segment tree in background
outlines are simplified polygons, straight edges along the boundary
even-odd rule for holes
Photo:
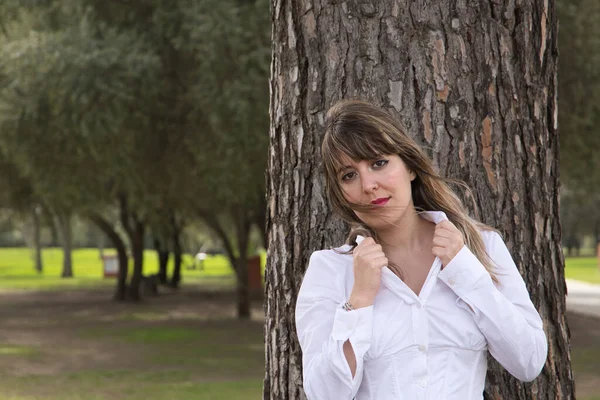
[[[303,399],[301,357],[294,324],[295,301],[310,254],[315,250],[343,244],[345,229],[331,213],[324,196],[319,149],[326,110],[340,99],[359,97],[384,107],[403,122],[411,135],[429,152],[442,175],[465,180],[474,190],[475,198],[464,202],[477,204],[482,222],[498,228],[503,234],[545,324],[549,342],[549,356],[543,372],[532,384],[520,383],[491,359],[485,393],[485,399],[575,398],[569,353],[569,333],[565,317],[565,287],[558,204],[557,21],[554,1],[531,1],[493,3],[440,0],[402,5],[394,1],[332,4],[328,2],[273,0],[271,10],[273,25],[273,58],[271,82],[271,118],[269,166],[267,192],[269,197],[265,343],[267,354],[264,399]]]
[[[559,77],[560,113],[559,111],[561,158],[561,178],[567,189],[561,203],[561,207],[566,209],[563,214],[569,218],[562,221],[566,236],[571,237],[593,234],[597,243],[600,243],[600,166],[600,135],[598,131],[600,124],[600,71],[598,67],[600,60],[600,2],[589,0],[557,0],[557,9],[560,21],[559,40],[561,47],[561,55],[559,65]]]
[[[119,254],[121,270],[116,298],[123,298],[127,276],[125,245],[130,247],[134,266],[126,297],[139,299],[138,286],[143,273],[143,243],[145,234],[160,237],[162,276],[166,275],[165,251],[173,251],[175,264],[171,285],[176,286],[181,278],[181,232],[186,225],[204,218],[223,241],[239,281],[239,315],[249,316],[246,260],[250,227],[264,220],[264,172],[267,145],[268,105],[269,26],[266,1],[248,2],[224,1],[182,1],[175,4],[159,0],[147,2],[59,1],[34,2],[23,5],[11,0],[0,5],[0,15],[5,17],[4,33],[3,61],[0,70],[6,86],[0,92],[3,111],[0,121],[3,125],[0,142],[24,174],[33,182],[36,192],[43,193],[57,218],[62,236],[68,239],[68,212],[86,216],[111,238]],[[114,227],[121,225],[128,239],[123,241]],[[106,219],[118,215],[118,222]]]

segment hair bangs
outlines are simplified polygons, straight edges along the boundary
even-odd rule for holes
[[[375,129],[345,129],[338,127],[328,135],[329,142],[325,149],[330,153],[328,158],[332,159],[336,165],[332,165],[337,172],[343,167],[343,159],[348,158],[354,161],[358,162],[362,160],[373,160],[387,154],[398,154],[398,149],[393,146],[391,140],[385,140],[383,133]]]

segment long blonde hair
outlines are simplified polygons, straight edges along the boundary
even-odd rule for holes
[[[364,160],[374,160],[383,155],[396,154],[402,159],[408,169],[417,175],[411,184],[413,205],[417,211],[443,211],[449,219],[463,234],[464,242],[486,268],[494,281],[498,283],[494,270],[494,264],[486,251],[480,231],[494,229],[470,217],[462,202],[449,186],[449,182],[463,188],[468,196],[473,197],[469,188],[463,181],[441,177],[435,170],[432,161],[413,139],[407,135],[403,126],[384,110],[369,103],[356,100],[341,100],[328,111],[325,126],[325,133],[321,149],[325,173],[326,191],[335,212],[351,225],[351,231],[346,242],[352,246],[350,252],[356,247],[355,239],[357,235],[373,237],[379,243],[376,232],[358,218],[354,211],[368,211],[374,207],[369,205],[351,203],[347,201],[339,184],[338,173],[343,167],[342,160],[345,156],[357,161]]]

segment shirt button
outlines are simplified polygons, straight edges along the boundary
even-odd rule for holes
[[[455,282],[456,281],[452,278],[449,278],[448,283],[450,286],[454,286]]]
[[[418,351],[424,352],[426,350],[426,346],[424,345],[419,345],[418,349],[420,350]]]
[[[426,387],[428,382],[426,381],[428,380],[422,380],[420,383],[420,384],[423,388]]]

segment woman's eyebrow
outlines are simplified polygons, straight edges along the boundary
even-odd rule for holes
[[[348,169],[350,169],[353,167],[349,165],[348,166],[344,166],[339,168],[337,172],[337,174],[338,174]]]

